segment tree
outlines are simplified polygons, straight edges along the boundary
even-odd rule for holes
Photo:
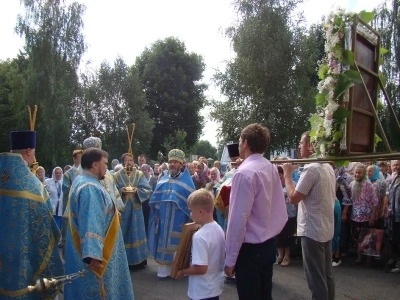
[[[0,61],[0,128],[2,129],[0,133],[0,152],[10,151],[10,141],[9,132],[14,130],[23,129],[27,129],[28,124],[27,109],[17,101],[19,99],[27,78],[26,74],[27,66],[27,61],[24,56],[19,55],[18,57],[12,60]],[[22,115],[25,116],[25,120],[22,119]]]
[[[209,141],[201,140],[195,144],[195,145],[192,150],[192,153],[195,154],[208,158],[212,158],[213,160],[217,160],[219,159],[217,155],[217,150],[214,146],[213,147]]]
[[[384,2],[377,8],[373,25],[381,35],[382,46],[389,51],[383,56],[382,72],[384,80],[386,83],[385,88],[388,94],[398,120],[400,120],[400,37],[400,0],[391,0],[393,1]],[[400,141],[398,137],[400,133],[395,120],[389,112],[387,105],[385,105],[383,111],[380,115],[380,119],[385,132],[390,144],[394,150],[400,150]]]
[[[156,41],[150,48],[146,48],[136,62],[143,89],[145,92],[147,101],[146,108],[152,118],[155,122],[150,156],[154,159],[159,151],[166,153],[168,150],[163,145],[167,137],[173,135],[175,131],[183,130],[187,133],[185,139],[186,145],[189,147],[193,146],[198,139],[201,133],[203,122],[203,118],[200,114],[200,110],[205,106],[205,99],[204,92],[207,86],[200,83],[205,67],[202,57],[195,53],[188,53],[184,43],[175,38],[170,37],[163,40]]]
[[[308,119],[311,112],[315,110],[315,103],[316,83],[312,82],[319,53],[319,46],[318,32],[311,32],[307,35],[300,15],[296,18],[292,17],[297,5],[301,1],[291,0],[273,0],[269,1],[255,0],[235,1],[235,5],[238,15],[238,22],[226,31],[227,36],[231,39],[233,48],[236,54],[235,58],[228,62],[225,71],[217,71],[213,79],[221,90],[222,94],[227,96],[227,101],[213,101],[211,117],[221,124],[218,135],[221,143],[238,139],[241,129],[251,123],[262,123],[270,128],[272,136],[271,150],[285,150],[295,147],[301,134],[309,128]]]
[[[16,28],[16,32],[25,39],[24,50],[28,59],[27,80],[23,93],[17,101],[23,105],[38,105],[38,118],[35,129],[38,133],[37,138],[37,156],[40,163],[48,167],[53,167],[65,161],[67,156],[70,162],[70,149],[69,145],[72,113],[70,103],[78,93],[78,80],[77,71],[82,56],[86,48],[82,34],[83,24],[82,16],[85,10],[85,6],[76,2],[66,6],[63,0],[26,0],[21,2],[25,9],[25,16],[19,15]],[[27,113],[23,117],[27,119]]]
[[[166,148],[166,153],[173,149],[178,149],[182,150],[185,154],[187,156],[190,152],[190,148],[187,146],[186,141],[187,133],[183,130],[176,130],[171,134],[166,137],[163,144],[162,145],[165,150]]]
[[[141,86],[136,68],[127,66],[121,57],[117,57],[112,67],[106,62],[102,63],[99,70],[94,74],[89,73],[82,75],[82,95],[74,100],[74,129],[73,142],[80,145],[84,139],[92,135],[97,134],[102,140],[104,149],[106,149],[111,157],[119,157],[124,153],[128,151],[128,138],[126,130],[126,125],[131,133],[132,129],[131,123],[135,123],[135,129],[133,143],[133,149],[134,155],[149,152],[152,138],[152,131],[154,123],[145,109],[146,101],[144,94],[141,90]]]

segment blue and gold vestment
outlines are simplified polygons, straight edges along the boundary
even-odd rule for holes
[[[151,210],[149,221],[148,236],[148,245],[151,254],[157,262],[163,265],[171,265],[173,261],[175,252],[177,249],[184,224],[188,222],[190,218],[190,212],[187,205],[187,198],[195,189],[193,181],[186,167],[185,170],[178,175],[175,179],[169,175],[164,175],[158,183],[149,202]]]
[[[144,219],[142,207],[142,203],[150,198],[152,190],[147,180],[141,171],[134,169],[130,172],[129,179],[125,169],[122,169],[113,175],[117,188],[120,192],[124,206],[120,211],[121,213],[121,227],[129,265],[137,265],[147,259],[148,254],[146,234],[144,223]],[[135,193],[122,193],[122,189],[128,186],[129,184],[137,189]]]
[[[20,154],[2,153],[0,157],[0,285],[0,299],[53,299],[59,291],[53,288],[47,293],[41,293],[36,292],[28,293],[27,286],[34,285],[37,278],[50,278],[63,275],[62,262],[56,247],[60,237],[60,232],[52,215],[51,205],[48,194],[41,182],[30,170]]]
[[[132,286],[122,234],[115,205],[109,194],[95,177],[84,171],[73,182],[70,194],[69,205],[69,224],[67,232],[65,269],[67,274],[73,273],[88,267],[82,259],[89,258],[101,260],[104,267],[102,274],[90,271],[80,278],[65,286],[64,299],[68,300],[87,299],[102,299],[101,293],[106,294],[104,299],[134,299]]]

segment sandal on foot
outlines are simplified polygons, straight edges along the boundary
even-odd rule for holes
[[[277,260],[277,264],[281,264],[283,262],[283,258],[279,258],[278,256]]]
[[[283,259],[282,263],[281,264],[282,267],[286,267],[289,266],[290,262],[291,261],[287,259]]]

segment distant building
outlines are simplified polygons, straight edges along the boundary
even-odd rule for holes
[[[231,161],[229,157],[228,150],[227,151],[227,146],[225,145],[222,153],[220,161],[221,165],[221,170],[222,172],[226,172],[226,168],[227,166]]]

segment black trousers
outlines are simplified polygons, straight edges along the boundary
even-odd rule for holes
[[[235,267],[236,277],[236,283],[239,300],[268,300],[272,299],[272,285],[273,265],[276,259],[276,251],[274,238],[272,238],[260,244],[255,244],[243,243],[239,253]]]

